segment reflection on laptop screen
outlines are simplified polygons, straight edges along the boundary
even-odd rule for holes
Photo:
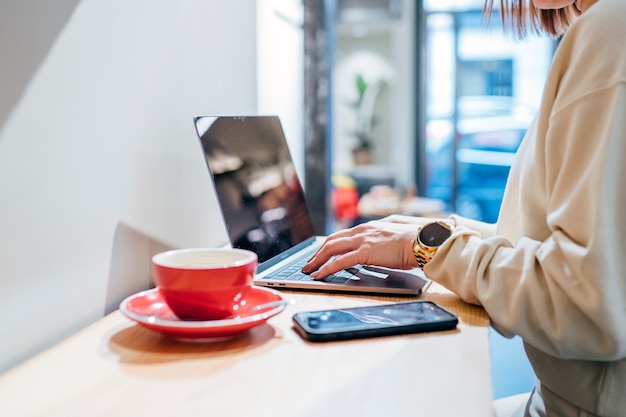
[[[203,116],[195,118],[196,126],[212,177],[231,243],[235,247],[255,251],[261,263],[314,236],[314,231],[302,188],[296,174],[279,119],[273,116],[229,117],[213,117]]]

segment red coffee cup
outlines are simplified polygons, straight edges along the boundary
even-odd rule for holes
[[[193,248],[173,250],[157,254],[152,259],[154,280],[165,301],[172,311],[182,320],[193,320],[202,321],[223,319],[233,315],[244,290],[251,285],[257,263],[257,256],[254,252],[238,249]]]

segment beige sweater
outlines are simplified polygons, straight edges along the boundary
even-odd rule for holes
[[[599,0],[571,26],[558,48],[547,82],[539,112],[519,150],[511,171],[497,225],[489,225],[457,217],[458,228],[425,269],[425,273],[469,302],[482,305],[490,316],[495,328],[506,335],[521,335],[536,374],[543,386],[557,395],[556,400],[546,400],[546,407],[560,407],[550,401],[562,402],[603,416],[626,416],[626,54],[626,0]]]

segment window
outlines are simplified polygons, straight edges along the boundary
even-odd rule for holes
[[[502,32],[498,17],[493,17],[488,28],[482,15],[483,1],[458,1],[424,0],[427,55],[424,71],[426,125],[425,130],[426,196],[445,201],[449,209],[464,216],[490,222],[496,221],[509,169],[514,155],[535,113],[553,52],[553,42],[546,38],[533,38],[523,41],[515,41]]]

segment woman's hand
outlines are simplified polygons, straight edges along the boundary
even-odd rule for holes
[[[387,221],[372,221],[331,234],[303,268],[303,272],[309,274],[315,279],[320,279],[344,269],[358,264],[379,266],[400,269],[411,269],[418,266],[413,251],[413,243],[416,237],[417,227],[415,223],[402,223]]]

